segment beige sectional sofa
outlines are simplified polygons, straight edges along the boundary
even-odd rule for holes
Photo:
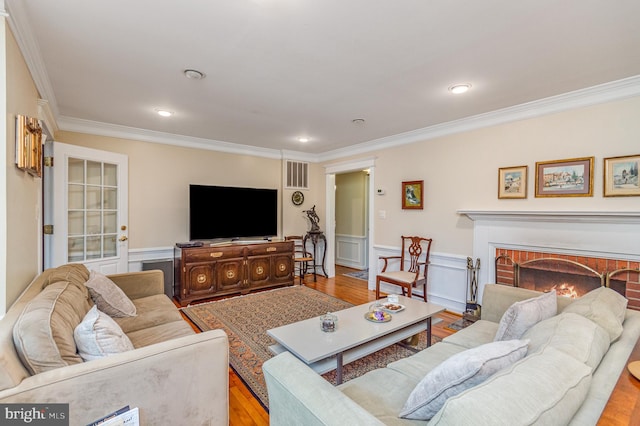
[[[79,354],[74,341],[74,330],[95,304],[85,284],[91,274],[83,265],[70,264],[45,271],[35,278],[0,321],[0,403],[69,403],[70,425],[85,425],[127,405],[139,408],[141,425],[173,425],[177,424],[210,425],[228,424],[228,339],[223,331],[217,330],[196,334],[173,303],[163,292],[163,276],[161,271],[135,272],[108,276],[135,306],[135,316],[111,318],[118,324],[119,336],[133,346],[130,350],[86,361]]]
[[[619,295],[611,296],[609,289],[598,290],[595,298],[584,297],[580,303],[557,297],[557,313],[528,327],[520,339],[525,342],[525,356],[491,375],[487,379],[443,400],[443,404],[430,420],[412,420],[399,417],[413,390],[431,372],[442,368],[441,364],[486,346],[494,340],[504,313],[516,302],[542,298],[539,292],[500,285],[485,285],[483,296],[482,319],[425,350],[338,386],[334,387],[289,353],[283,353],[264,363],[263,367],[269,395],[271,425],[415,425],[419,424],[442,425],[528,425],[532,424],[557,425],[595,425],[640,334],[640,312],[626,309],[626,301]]]

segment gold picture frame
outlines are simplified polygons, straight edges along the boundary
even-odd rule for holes
[[[536,162],[536,170],[535,197],[589,197],[593,196],[593,175],[594,157],[578,158],[540,162]]]
[[[631,196],[640,196],[640,184],[638,176],[638,170],[640,167],[640,154],[634,155],[604,158],[603,170],[604,176],[603,193],[604,197]]]
[[[402,182],[402,209],[423,209],[424,205],[423,200],[423,189],[424,185],[422,180],[418,181],[408,181]]]
[[[19,169],[27,171],[31,175],[38,177],[42,177],[42,129],[38,119],[22,115],[16,115],[16,165]]]
[[[528,166],[523,166],[504,167],[498,169],[498,199],[527,199],[528,173]]]

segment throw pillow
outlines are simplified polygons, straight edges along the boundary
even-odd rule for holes
[[[111,317],[102,312],[94,305],[85,316],[83,320],[74,330],[74,337],[79,355],[84,361],[88,361],[101,358],[109,355],[129,351],[135,348],[128,337]]]
[[[501,318],[498,329],[494,341],[518,339],[531,327],[540,321],[557,315],[557,300],[556,291],[552,290],[537,297],[516,302],[508,308]]]
[[[527,352],[528,340],[511,340],[489,343],[455,354],[429,372],[418,384],[411,393],[400,413],[400,417],[415,420],[430,420],[441,408],[447,399],[483,382],[495,373],[511,365],[525,356]]]
[[[118,286],[106,276],[98,272],[92,270],[89,278],[85,284],[94,302],[98,307],[98,309],[112,317],[131,317],[136,316],[136,308],[134,304]]]
[[[574,313],[586,317],[606,330],[609,335],[611,343],[622,334],[623,329],[622,324],[624,321],[628,300],[617,292],[607,287],[600,287],[578,298],[565,308],[563,312]]]

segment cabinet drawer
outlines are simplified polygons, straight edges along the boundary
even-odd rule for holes
[[[184,258],[186,263],[193,262],[198,262],[215,260],[223,258],[234,258],[243,257],[243,247],[222,247],[218,248],[212,247],[214,248],[202,248],[195,250],[191,249],[184,253]]]
[[[293,249],[293,242],[280,242],[276,243],[267,243],[248,246],[248,252],[249,256],[254,255],[266,255],[285,252],[289,251],[290,253]]]

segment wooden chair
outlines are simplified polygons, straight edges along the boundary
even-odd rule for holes
[[[303,236],[285,236],[285,241],[294,241],[294,262],[299,275],[301,286],[303,283],[304,276],[309,268],[309,261],[313,266],[314,260],[312,254],[308,252],[304,246],[303,241]],[[314,283],[317,279],[315,269],[313,267],[314,279]]]
[[[412,294],[412,288],[422,286],[424,302],[427,302],[427,280],[430,252],[432,239],[415,236],[402,236],[402,250],[400,256],[381,256],[380,259],[384,260],[384,265],[381,272],[376,276],[376,299],[380,299],[380,283],[384,282],[402,287],[402,295],[408,294],[410,298]],[[395,271],[387,271],[390,259],[399,259],[399,270]],[[408,266],[405,271],[405,260],[408,261]],[[424,251],[424,260],[419,260]],[[421,269],[423,272],[421,276]]]

